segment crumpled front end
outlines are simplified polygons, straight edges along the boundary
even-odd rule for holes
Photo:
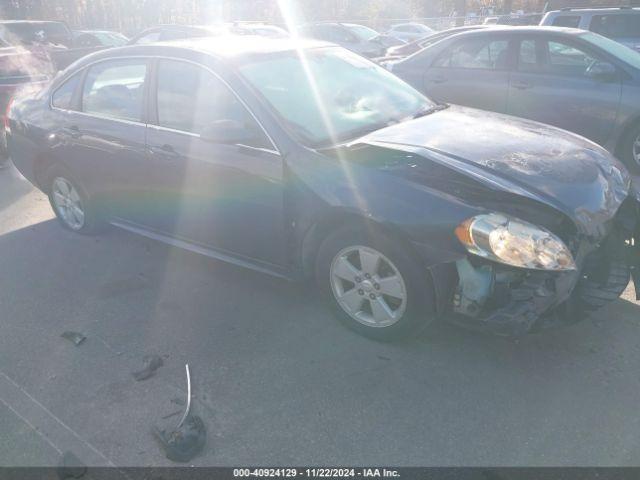
[[[580,321],[594,311],[617,299],[627,287],[633,275],[636,288],[636,296],[640,299],[640,202],[630,196],[622,205],[612,220],[601,227],[607,232],[597,239],[576,235],[570,243],[577,269],[559,272],[523,269],[500,264],[470,255],[456,262],[458,282],[455,288],[452,301],[453,321],[472,328],[485,330],[502,335],[517,335],[541,329]]]

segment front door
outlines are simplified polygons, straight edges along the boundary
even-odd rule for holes
[[[256,120],[234,93],[218,76],[201,66],[178,60],[161,59],[157,62],[155,87],[151,94],[156,125],[149,128],[147,137],[148,153],[148,178],[151,188],[148,192],[144,223],[163,234],[271,265],[283,265],[285,257],[283,206],[283,162],[276,148]]]
[[[573,42],[562,39],[548,39],[522,38],[518,48],[518,65],[511,78],[508,103],[508,112],[513,115],[553,125],[579,134],[601,144],[606,142],[615,124],[621,96],[621,78],[599,78],[589,75],[595,64],[607,62]]]

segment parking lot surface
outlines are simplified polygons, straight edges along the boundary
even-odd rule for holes
[[[152,426],[173,425],[180,416],[161,418],[184,408],[177,403],[186,396],[184,364],[190,364],[195,397],[194,410],[205,422],[209,438],[203,454],[191,461],[195,465],[427,465],[640,465],[640,418],[637,413],[640,388],[640,307],[629,288],[623,298],[578,325],[514,340],[479,334],[443,324],[404,344],[379,344],[343,329],[326,310],[311,286],[293,284],[218,262],[115,229],[95,238],[64,231],[54,219],[46,198],[12,169],[0,173],[0,465],[56,465],[62,452],[71,451],[88,465],[170,465],[150,433]],[[137,383],[132,376],[146,354],[160,354],[165,364],[149,379]],[[81,332],[88,338],[77,346],[59,336],[66,330]]]

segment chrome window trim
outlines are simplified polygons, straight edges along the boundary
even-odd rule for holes
[[[177,57],[158,55],[134,55],[136,56],[116,57],[111,57],[97,60],[86,65],[66,77],[56,89],[49,94],[49,106],[51,110],[55,110],[80,114],[89,117],[114,121],[122,123],[149,127],[154,129],[168,131],[200,139],[200,135],[195,133],[181,130],[173,129],[150,123],[139,122],[111,117],[79,111],[60,108],[53,106],[53,94],[68,80],[75,75],[97,64],[109,61],[143,59],[170,60],[188,63],[204,69],[216,77],[222,84],[226,86],[248,112],[258,125],[270,142],[273,149],[263,148],[241,144],[236,145],[267,152],[282,156],[274,141],[260,121],[246,103],[230,85],[217,73],[209,67],[197,62]]]

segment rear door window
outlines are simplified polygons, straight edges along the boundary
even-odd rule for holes
[[[83,112],[118,119],[133,121],[142,121],[144,98],[144,86],[147,70],[146,60],[113,60],[100,63],[90,68],[85,79],[82,98]]]
[[[539,60],[537,52],[537,42],[533,39],[528,39],[520,41],[518,60],[518,70],[527,73],[534,73],[540,71],[541,67],[541,63]]]
[[[574,28],[578,28],[580,24],[581,17],[576,15],[568,16],[570,15],[562,15],[555,17],[552,23],[552,26],[565,27]]]
[[[595,15],[592,19],[589,30],[607,37],[617,38],[634,37],[640,37],[640,14],[611,14],[607,15]]]
[[[509,41],[505,39],[494,39],[479,41],[476,37],[465,41],[459,42],[441,55],[436,61],[435,66],[440,67],[472,69],[480,69],[501,70],[507,68],[508,60],[508,51]]]

